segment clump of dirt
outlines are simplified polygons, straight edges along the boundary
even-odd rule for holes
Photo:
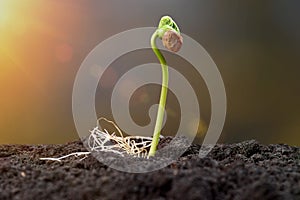
[[[115,199],[183,199],[224,200],[228,199],[239,200],[257,199],[270,200],[289,200],[300,200],[300,148],[282,144],[272,145],[264,145],[252,140],[234,144],[217,144],[205,158],[199,158],[198,153],[201,145],[193,145],[179,158],[175,162],[164,168],[150,173],[128,173],[115,170],[106,166],[90,155],[83,160],[77,157],[70,157],[61,162],[45,161],[38,159],[42,157],[57,157],[79,151],[86,151],[81,141],[72,142],[62,145],[0,145],[0,199],[20,199],[24,200],[31,199]],[[167,138],[161,141],[160,145],[165,146],[173,138]]]

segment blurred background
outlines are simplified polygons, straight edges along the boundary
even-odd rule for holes
[[[76,73],[87,54],[102,41],[113,35],[125,30],[139,27],[156,26],[161,16],[168,14],[172,16],[181,28],[181,31],[198,41],[211,56],[217,65],[223,78],[226,88],[228,104],[227,116],[224,129],[219,142],[231,143],[249,139],[255,139],[263,143],[284,143],[300,146],[300,140],[300,1],[254,1],[232,2],[191,0],[187,1],[171,0],[160,1],[134,0],[102,0],[80,1],[42,0],[38,1],[0,0],[0,143],[63,143],[78,139],[72,116],[72,88]],[[125,70],[135,65],[157,61],[150,49],[126,54],[115,61],[106,72],[106,76],[102,78],[96,100],[98,112],[107,113],[106,117],[111,118],[108,106],[110,92],[115,82]],[[130,108],[133,118],[140,124],[147,123],[146,115],[143,110],[158,101],[159,88],[156,84],[146,88],[140,88],[132,98]],[[199,126],[199,138],[202,139],[210,118],[210,101],[205,84],[200,77],[193,76],[192,70],[185,70],[185,75],[191,75],[190,79],[199,99],[201,111],[201,121],[195,121]],[[175,97],[170,92],[167,111],[170,118],[164,130],[171,135],[176,125],[177,116],[180,111]],[[184,65],[189,69],[188,63],[174,55],[166,54],[169,65],[177,67]]]

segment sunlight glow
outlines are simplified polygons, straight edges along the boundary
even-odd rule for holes
[[[40,4],[36,1],[0,0],[0,50],[10,57],[11,60],[20,67],[39,59],[44,55],[48,55],[36,48],[29,51],[24,51],[24,48],[28,48],[31,46],[36,45],[36,47],[41,47],[42,44],[47,44],[48,49],[51,43],[45,42],[45,38],[42,36],[47,35],[53,37],[57,37],[61,38],[60,32],[48,24],[41,20],[41,13],[37,12],[42,8]],[[12,64],[5,62],[1,61],[0,68],[6,67],[10,67]]]
[[[5,0],[0,0],[0,23],[1,27],[4,23],[6,23],[8,17],[8,13],[9,13],[7,9],[7,4],[8,6],[9,1]]]
[[[24,142],[41,138],[39,133],[44,132],[45,122],[44,117],[52,116],[52,106],[57,96],[50,94],[58,89],[67,81],[72,73],[65,67],[74,66],[73,59],[79,59],[74,56],[76,52],[76,46],[84,45],[77,41],[85,31],[80,25],[83,24],[85,11],[83,7],[84,3],[65,1],[45,0],[41,1],[35,0],[0,0],[0,107],[0,111],[5,114],[0,115],[0,134],[1,142],[5,141]],[[24,134],[18,134],[21,125]],[[59,120],[59,124],[64,123],[63,120]],[[52,120],[51,124],[56,124]],[[48,135],[52,135],[49,131]]]

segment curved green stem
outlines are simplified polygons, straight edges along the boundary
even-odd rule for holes
[[[164,116],[164,112],[166,103],[168,87],[168,69],[165,58],[157,47],[156,44],[156,39],[158,36],[158,31],[155,31],[152,36],[151,39],[151,43],[152,49],[156,55],[160,62],[162,69],[162,85],[160,97],[159,106],[157,114],[156,122],[154,130],[153,137],[150,149],[148,156],[154,156],[156,152],[159,141],[160,134],[162,127]]]

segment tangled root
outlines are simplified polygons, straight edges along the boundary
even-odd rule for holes
[[[152,137],[136,136],[124,136],[122,132],[119,128],[114,122],[107,119],[103,117],[98,119],[98,126],[91,130],[87,142],[88,148],[89,146],[90,151],[86,152],[76,152],[57,158],[39,158],[42,160],[60,161],[71,156],[79,157],[80,156],[85,156],[81,160],[85,159],[91,152],[112,152],[124,156],[124,154],[128,154],[137,157],[147,158],[150,147],[152,141]],[[98,128],[100,127],[99,122],[102,120],[113,125],[117,131],[118,135],[113,132],[111,135],[105,128],[103,131]]]
[[[91,133],[88,139],[88,145],[91,151],[96,151],[113,152],[121,155],[127,154],[139,157],[147,157],[152,141],[152,137],[134,136],[128,136],[124,137],[123,133],[113,121],[108,120],[102,117],[98,121],[98,126],[93,129],[90,133]],[[109,134],[107,130],[101,131],[99,128],[99,121],[103,120],[113,125],[117,131],[118,135],[114,134],[116,133]]]

